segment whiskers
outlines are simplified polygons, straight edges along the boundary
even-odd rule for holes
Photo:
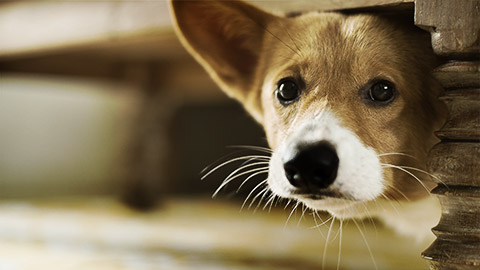
[[[214,173],[227,166],[236,163],[240,163],[240,165],[225,177],[223,181],[215,191],[211,197],[215,197],[230,184],[236,180],[242,180],[234,193],[239,193],[242,188],[251,180],[258,176],[264,175],[268,175],[269,167],[269,163],[271,158],[272,150],[267,148],[258,146],[236,145],[228,148],[233,148],[254,151],[259,153],[253,154],[249,154],[231,158],[217,165],[213,165],[208,167],[202,171],[203,176],[200,178],[203,180],[210,176]],[[263,210],[268,207],[272,207],[275,201],[276,197],[270,190],[267,183],[267,178],[261,181],[249,192],[242,205],[241,210],[247,205],[250,209],[258,199],[258,201],[255,211],[259,208],[262,202],[266,200]],[[226,157],[222,157],[223,161]],[[220,163],[218,161],[213,164]]]
[[[381,166],[384,167],[390,168],[397,169],[407,174],[417,181],[429,194],[430,190],[427,187],[423,182],[422,180],[421,180],[414,174],[408,170],[403,166],[388,164],[382,163]]]
[[[254,212],[260,209],[269,211],[278,204],[290,209],[284,225],[284,229],[291,223],[296,223],[297,227],[307,216],[307,219],[314,219],[309,228],[316,229],[324,239],[323,259],[321,263],[323,269],[336,265],[336,269],[340,269],[342,262],[342,244],[344,232],[350,235],[350,226],[345,226],[347,221],[332,215],[325,215],[319,212],[319,210],[309,208],[302,202],[295,199],[279,197],[270,190],[268,183],[269,166],[272,154],[272,150],[264,147],[239,145],[231,148],[241,149],[241,152],[236,152],[234,156],[231,155],[223,158],[202,171],[202,180],[222,172],[224,177],[222,181],[213,193],[212,197],[217,197],[223,190],[228,189],[238,194],[241,190],[247,195],[241,206],[241,210],[245,208],[254,208]],[[377,269],[376,263],[365,234],[362,230],[366,230],[365,226],[362,228],[354,221],[364,242],[373,263],[373,267]],[[382,164],[382,166],[396,169],[400,168],[413,174],[413,167],[400,166],[389,164]],[[366,205],[358,205],[363,206],[374,227],[375,224]],[[396,191],[407,199],[409,198],[399,190]],[[390,199],[382,193],[383,198]],[[230,170],[225,173],[225,168]],[[336,253],[336,258],[332,253]],[[245,191],[246,187],[250,189]],[[395,190],[394,186],[391,190]],[[417,176],[417,181],[420,181]]]
[[[381,163],[382,168],[389,168],[400,171],[406,174],[422,186],[425,191],[430,195],[430,190],[425,184],[422,180],[415,172],[423,174],[432,178],[438,183],[442,184],[448,188],[446,184],[440,179],[434,175],[422,169],[410,166],[398,165],[393,164],[389,163]],[[416,160],[414,156],[408,154],[396,152],[386,153],[377,155],[380,157],[398,155],[407,157]],[[388,186],[392,191],[397,193],[403,197],[408,201],[410,200],[404,193],[393,185],[389,184]]]

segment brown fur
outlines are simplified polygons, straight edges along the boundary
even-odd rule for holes
[[[415,160],[405,156],[395,155],[382,157],[382,162],[425,169],[426,154],[436,141],[433,133],[443,121],[443,108],[437,97],[443,91],[431,75],[432,69],[439,63],[432,51],[428,34],[411,25],[406,25],[400,21],[369,14],[345,15],[337,13],[314,13],[289,18],[272,15],[244,3],[227,1],[213,2],[196,2],[174,1],[172,5],[178,32],[184,44],[226,93],[240,101],[259,123],[264,126],[272,150],[295,128],[292,121],[307,117],[320,107],[327,106],[340,117],[343,125],[347,126],[361,138],[364,144],[373,148],[379,153],[403,152],[414,156]],[[411,200],[427,196],[428,192],[408,175],[398,170],[384,169],[384,176],[390,187],[385,193],[387,197],[399,200],[405,200],[404,196]],[[396,85],[399,95],[397,99],[386,107],[367,105],[360,96],[360,89],[375,78],[388,79]],[[300,101],[286,107],[276,102],[274,92],[276,83],[282,78],[291,76],[302,80],[306,86]],[[434,184],[423,174],[425,186],[432,188]]]

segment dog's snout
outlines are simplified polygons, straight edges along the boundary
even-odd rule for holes
[[[297,188],[312,191],[316,189],[324,189],[331,185],[334,181],[337,175],[339,160],[336,152],[333,146],[327,142],[323,141],[316,144],[300,147],[293,151],[294,153],[286,160],[284,160],[284,168],[286,177],[291,184]]]

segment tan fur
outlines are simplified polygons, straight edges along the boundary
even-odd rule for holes
[[[341,119],[343,125],[347,126],[361,138],[364,144],[381,153],[403,152],[412,155],[415,159],[399,155],[383,156],[381,162],[425,169],[426,154],[436,141],[433,131],[438,129],[443,121],[443,108],[437,97],[443,91],[431,75],[431,71],[438,63],[430,47],[429,35],[411,25],[406,25],[396,20],[368,14],[348,15],[314,12],[293,18],[285,18],[266,13],[244,3],[227,1],[213,2],[192,1],[173,1],[172,6],[179,36],[192,55],[206,68],[212,77],[226,93],[240,101],[259,123],[264,125],[270,147],[274,150],[295,128],[295,123],[302,119],[307,118],[326,105]],[[389,187],[384,194],[388,198],[401,201],[425,198],[428,194],[422,185],[403,172],[386,168],[383,173]],[[383,107],[369,106],[363,102],[358,91],[373,78],[385,78],[395,83],[400,96],[391,104]],[[302,77],[306,87],[300,101],[287,107],[280,105],[275,99],[274,92],[276,83],[283,77]],[[430,189],[435,185],[428,176],[416,173],[423,180],[423,184]]]

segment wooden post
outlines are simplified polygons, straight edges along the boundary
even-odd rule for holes
[[[122,198],[128,205],[140,210],[148,210],[154,207],[165,192],[170,171],[168,165],[169,156],[172,150],[169,143],[171,139],[169,125],[176,107],[176,103],[169,92],[165,91],[166,85],[162,84],[161,67],[159,63],[142,63],[144,64],[131,65],[124,68],[122,76],[128,81],[136,82],[139,88],[141,99],[133,137],[128,154],[126,168],[125,182],[122,191]]]
[[[447,121],[437,135],[442,140],[430,152],[428,164],[429,170],[442,181],[432,192],[439,198],[442,206],[442,216],[438,225],[432,229],[437,238],[428,249],[423,252],[423,257],[428,260],[431,269],[480,269],[480,263],[480,150],[480,61],[480,0],[415,0],[415,24],[431,32],[433,49],[437,54],[446,58],[450,61],[436,70],[435,75],[445,88],[445,93],[442,99],[447,106],[449,113]]]

